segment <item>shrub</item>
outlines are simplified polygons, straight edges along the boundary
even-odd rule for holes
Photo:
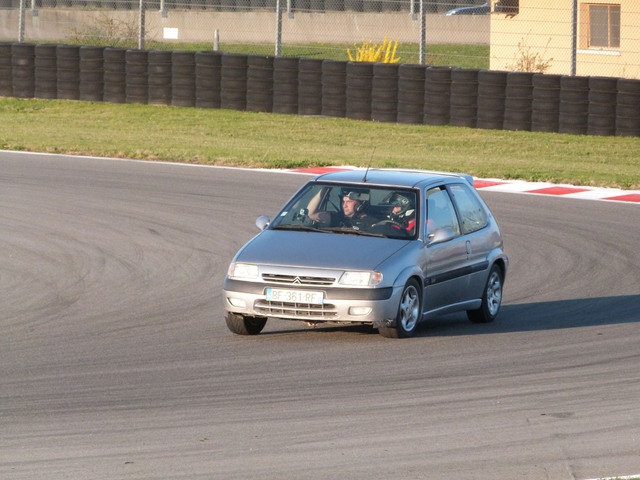
[[[348,48],[347,53],[350,61],[355,62],[371,62],[392,63],[396,63],[400,61],[400,57],[396,57],[396,53],[398,45],[397,41],[393,42],[388,40],[386,35],[381,46],[371,41],[363,41],[362,45],[356,47],[355,56]]]

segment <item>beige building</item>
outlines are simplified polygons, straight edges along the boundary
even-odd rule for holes
[[[491,56],[490,69],[504,70],[541,71],[545,73],[571,74],[575,64],[575,74],[581,76],[603,76],[633,78],[640,78],[640,0],[492,0],[492,8],[490,34]],[[577,5],[574,18],[574,4]]]

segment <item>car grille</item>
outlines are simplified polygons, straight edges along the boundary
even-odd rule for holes
[[[316,304],[308,304],[277,302],[262,300],[257,300],[254,306],[256,313],[267,316],[305,320],[328,321],[335,319],[337,316],[337,311],[334,305],[330,304],[314,305]]]
[[[292,285],[324,286],[334,285],[335,279],[336,278],[330,277],[298,276],[294,275],[272,274],[266,273],[261,276],[267,282],[272,283]]]

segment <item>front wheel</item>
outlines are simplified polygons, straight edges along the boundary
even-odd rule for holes
[[[404,288],[401,298],[396,319],[396,327],[379,327],[379,333],[385,337],[390,338],[406,338],[412,336],[416,330],[421,317],[422,305],[420,290],[417,282],[413,279],[408,281]]]
[[[256,335],[261,332],[266,324],[267,320],[266,318],[250,317],[228,312],[226,316],[226,324],[230,331],[239,335]]]
[[[477,323],[488,323],[493,321],[497,316],[501,305],[503,285],[503,275],[499,266],[494,265],[490,271],[483,294],[481,307],[476,310],[471,310],[467,311],[467,315],[470,321]]]

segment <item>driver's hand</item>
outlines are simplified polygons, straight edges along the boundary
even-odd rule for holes
[[[308,216],[310,219],[319,223],[323,225],[328,225],[331,221],[331,217],[330,213],[325,211],[320,211],[322,212],[317,212]]]

